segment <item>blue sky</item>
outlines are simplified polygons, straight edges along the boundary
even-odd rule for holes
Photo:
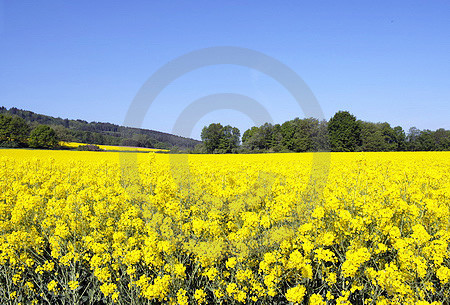
[[[327,119],[339,110],[348,110],[361,119],[375,122],[386,121],[394,126],[399,125],[407,129],[413,125],[421,129],[450,128],[450,1],[172,1],[0,1],[0,105],[25,109],[54,116],[122,124],[131,102],[145,81],[164,64],[186,53],[203,48],[217,46],[233,46],[249,48],[266,54],[282,62],[300,75],[316,96]],[[156,99],[146,115],[143,127],[170,133],[180,113],[192,102],[206,95],[221,93],[239,93],[253,98],[266,108],[276,123],[303,116],[302,110],[281,84],[261,73],[244,67],[228,65],[217,65],[196,70],[172,82]],[[234,110],[219,110],[206,115],[196,124],[191,137],[198,138],[203,125],[215,122],[237,126],[242,132],[254,124],[247,116]]]

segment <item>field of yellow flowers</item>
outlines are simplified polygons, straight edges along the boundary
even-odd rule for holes
[[[328,173],[310,180],[313,154],[209,155],[177,155],[137,153],[18,150],[0,150],[0,304],[368,304],[450,304],[450,152],[360,153],[331,153]]]

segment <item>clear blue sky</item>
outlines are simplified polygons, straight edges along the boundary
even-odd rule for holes
[[[59,117],[123,123],[127,109],[141,86],[156,70],[171,60],[190,51],[213,46],[238,46],[260,51],[281,61],[300,75],[315,94],[327,119],[339,110],[348,110],[361,119],[375,122],[386,121],[394,126],[399,125],[407,129],[413,125],[421,129],[450,128],[450,1],[184,1],[0,1],[0,105],[20,108]],[[167,87],[155,101],[147,114],[143,127],[171,133],[175,121],[183,109],[193,101],[205,95],[224,92],[239,93],[254,98],[268,110],[276,124],[305,114],[283,87],[267,76],[244,67],[223,65],[199,69],[182,77]],[[235,111],[228,110],[211,113],[198,122],[192,136],[198,139],[202,125],[216,121],[237,126],[242,132],[253,124],[248,117]]]

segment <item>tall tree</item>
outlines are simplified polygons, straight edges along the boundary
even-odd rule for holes
[[[418,150],[423,151],[429,151],[436,150],[435,145],[435,139],[432,131],[430,130],[422,130],[417,140],[419,145],[418,146]]]
[[[328,124],[328,130],[330,142],[330,147],[332,151],[349,152],[356,150],[360,143],[361,128],[357,121],[355,116],[346,111],[339,111],[331,118]]]
[[[242,139],[242,141],[244,148],[252,150],[268,150],[272,148],[273,144],[273,133],[274,127],[271,123],[266,123],[259,127],[253,127],[244,132]]]
[[[220,144],[220,140],[222,136],[222,132],[223,126],[219,123],[213,123],[208,126],[203,128],[201,134],[201,138],[205,145],[205,147],[208,153],[212,153],[215,151],[214,150],[218,149]]]
[[[408,131],[407,138],[407,146],[408,150],[413,151],[421,150],[420,144],[418,140],[418,139],[421,134],[421,130],[415,127],[411,127]]]
[[[271,146],[271,150],[275,152],[279,152],[285,150],[282,143],[283,139],[282,131],[281,129],[281,125],[279,124],[275,124],[273,127],[272,133]]]
[[[317,121],[317,124],[314,129],[312,135],[314,148],[312,149],[315,151],[329,151],[330,149],[329,142],[328,127],[328,123],[325,119],[321,121]]]
[[[15,116],[0,114],[0,146],[9,147],[26,147],[30,128],[29,127],[25,120],[19,117]]]
[[[238,128],[227,125],[222,128],[222,133],[220,141],[219,148],[222,152],[229,153],[239,146],[240,142],[240,132]]]
[[[219,123],[213,123],[208,126],[205,126],[202,130],[201,137],[206,149],[207,153],[212,153],[216,152],[227,153],[231,152],[240,145],[240,132],[238,128],[229,125],[223,126]]]
[[[242,137],[242,144],[245,149],[254,150],[261,150],[264,145],[265,139],[263,138],[263,134],[260,129],[260,127],[255,126],[245,131]]]
[[[312,140],[310,135],[311,133],[311,122],[306,119],[295,118],[293,121],[291,121],[293,133],[292,132],[291,150],[298,152],[304,152],[310,150],[312,146]]]
[[[398,146],[397,141],[397,136],[396,132],[392,129],[388,123],[374,123],[370,122],[358,121],[360,125],[361,129],[361,146],[358,148],[363,151],[393,151],[397,150]]]
[[[442,128],[438,129],[434,132],[435,145],[436,149],[437,150],[450,150],[450,130],[446,130]]]
[[[250,140],[252,137],[254,133],[258,128],[259,127],[254,126],[244,131],[244,132],[242,136],[242,146],[247,149],[253,149],[253,147],[251,147]]]
[[[37,148],[54,148],[58,146],[58,141],[56,133],[53,129],[46,125],[40,125],[33,129],[30,135],[29,144],[30,147]]]
[[[405,132],[401,126],[397,126],[393,128],[393,129],[395,136],[395,140],[397,144],[397,149],[395,150],[402,151],[403,151],[407,149],[406,142],[406,136]]]

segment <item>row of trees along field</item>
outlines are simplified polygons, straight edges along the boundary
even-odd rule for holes
[[[202,129],[201,137],[203,142],[190,151],[196,153],[236,153],[259,152],[292,152],[325,151],[429,151],[450,150],[450,131],[441,128],[435,131],[418,129],[412,126],[406,134],[401,126],[392,128],[388,123],[374,123],[357,120],[355,116],[346,111],[339,111],[327,122],[311,118],[301,119],[297,118],[283,123],[274,125],[267,123],[259,127],[253,127],[244,132],[241,145],[240,129],[228,125],[223,127],[220,123],[214,123]],[[88,138],[73,136],[77,133],[93,135],[88,131],[70,129],[60,125],[50,126],[39,124],[35,121],[28,122],[20,116],[7,114],[0,114],[0,147],[22,147],[53,148],[57,146],[59,141],[72,141],[88,143],[133,146],[144,146],[155,144],[143,134],[134,134],[130,133],[129,137],[119,139],[115,136],[101,135],[101,139],[96,137]],[[104,141],[107,136],[120,140],[120,143]],[[109,123],[97,123],[103,126]],[[178,137],[183,140],[195,140]]]
[[[46,125],[37,125],[33,128],[30,127],[25,120],[19,117],[0,114],[0,147],[19,148],[23,147],[40,148],[54,148],[58,146],[58,141],[56,133],[53,129]]]
[[[239,140],[239,130],[235,127],[212,124],[203,128],[201,136],[203,144],[197,146],[193,152],[198,153],[208,153],[285,152],[331,151],[342,152],[365,151],[435,151],[450,150],[450,130],[440,129],[435,131],[427,130],[420,130],[414,127],[410,128],[407,134],[400,125],[392,128],[389,123],[375,123],[358,120],[355,116],[346,111],[339,111],[328,121],[322,121],[312,118],[301,119],[297,118],[283,123],[274,125],[267,123],[259,127],[253,127],[245,131],[242,137],[242,146]],[[230,135],[230,130],[233,130],[233,136]]]

